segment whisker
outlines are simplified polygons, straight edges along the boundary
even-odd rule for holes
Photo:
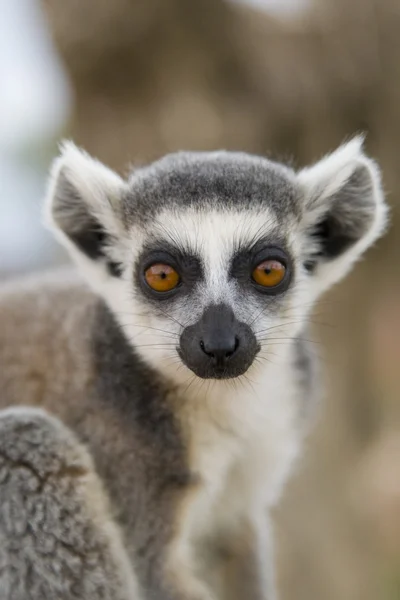
[[[257,362],[259,362],[263,361],[267,362],[271,364],[273,364],[273,362],[266,357],[264,356],[259,355],[253,359]]]
[[[151,347],[156,348],[163,348],[172,347],[170,346],[176,347],[176,344],[172,343],[162,343],[164,344],[159,343],[157,344],[141,344],[139,345],[135,344],[135,348]]]
[[[148,329],[153,331],[162,332],[167,334],[176,336],[177,338],[177,334],[172,331],[165,330],[160,328],[156,328],[152,326],[148,325],[142,325],[134,323],[132,323],[133,326],[142,328],[147,330]]]
[[[265,344],[261,344],[261,348],[262,347],[269,345],[277,345],[278,341],[280,343],[288,343],[297,341],[301,341],[306,343],[315,344],[313,345],[323,346],[323,343],[319,341],[302,338],[297,337],[279,338],[269,338],[268,337],[264,338],[258,339],[259,342],[268,342]]]
[[[286,322],[279,323],[279,324],[262,329],[255,332],[256,335],[270,331],[271,331],[278,328],[283,328],[292,325],[300,324],[304,322],[304,320],[302,319],[298,319],[298,320]]]
[[[164,337],[170,339],[174,339],[179,340],[179,336],[176,334],[165,334],[162,336],[158,336],[160,337]],[[136,327],[136,323],[126,323],[122,324],[119,324],[121,328],[128,329],[126,328],[132,327]],[[145,335],[147,330],[143,331],[145,332],[139,332],[134,336],[136,337],[140,335]],[[161,330],[155,330],[158,331],[163,331]],[[152,328],[147,328],[150,329]]]

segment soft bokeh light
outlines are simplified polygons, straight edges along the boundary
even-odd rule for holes
[[[2,3],[2,13],[0,21],[0,229],[0,273],[18,272],[53,263],[59,253],[50,237],[41,226],[41,207],[50,156],[55,150],[55,141],[65,125],[70,110],[71,94],[64,70],[53,46],[41,6],[34,0],[19,0],[18,2],[6,1]]]

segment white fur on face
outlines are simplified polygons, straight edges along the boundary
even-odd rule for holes
[[[294,337],[302,326],[310,307],[307,283],[309,278],[300,261],[296,262],[291,286],[277,303],[273,298],[271,302],[264,296],[257,297],[253,291],[246,294],[229,275],[232,259],[240,246],[251,246],[255,240],[265,237],[274,246],[273,232],[277,230],[277,221],[274,213],[267,210],[250,212],[212,211],[207,213],[189,209],[171,214],[165,210],[151,226],[151,232],[136,230],[131,231],[133,251],[121,285],[121,293],[118,297],[107,296],[115,314],[136,350],[152,365],[178,383],[186,381],[190,372],[181,362],[176,352],[180,335],[185,327],[196,322],[210,304],[224,303],[231,307],[237,319],[249,324],[259,338],[262,349],[260,356],[267,358],[269,348],[266,339],[270,334],[271,343],[281,337],[289,341],[290,336]],[[179,246],[199,257],[204,268],[204,278],[199,282],[190,296],[182,299],[177,298],[168,308],[161,301],[158,310],[138,291],[134,291],[133,274],[135,261],[140,253],[143,243],[148,240],[150,235],[155,239]],[[292,224],[288,223],[288,249],[295,258],[301,251],[294,218]],[[274,354],[286,354],[290,344],[283,344],[275,349]],[[256,370],[260,371],[268,367],[268,361],[258,360]]]

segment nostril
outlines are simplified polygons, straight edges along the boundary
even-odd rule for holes
[[[239,346],[239,339],[236,335],[235,340],[235,342],[234,346],[232,350],[228,350],[225,354],[226,357],[228,358],[232,356],[237,350]]]
[[[205,345],[203,340],[200,340],[200,347],[205,354],[212,358],[215,356],[213,352],[206,349]]]

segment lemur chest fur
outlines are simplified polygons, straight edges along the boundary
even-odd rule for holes
[[[199,480],[199,485],[186,510],[182,535],[193,541],[210,536],[222,536],[232,530],[242,518],[251,519],[275,502],[297,453],[300,437],[294,399],[296,391],[294,383],[281,366],[276,366],[271,372],[272,383],[262,380],[256,381],[249,387],[235,390],[216,385],[214,390],[195,399],[189,410],[182,410],[180,416],[184,434],[188,438],[190,467]]]

